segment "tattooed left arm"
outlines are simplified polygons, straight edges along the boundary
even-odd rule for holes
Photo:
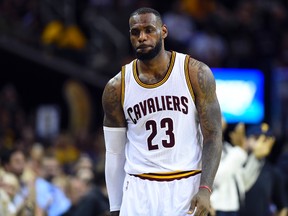
[[[205,185],[210,187],[212,190],[213,183],[218,167],[221,155],[222,149],[222,139],[221,116],[221,112],[216,93],[216,85],[214,77],[209,67],[203,63],[191,58],[189,65],[190,78],[195,96],[195,100],[200,122],[203,138],[202,164],[201,185]]]
[[[190,57],[189,66],[189,75],[195,97],[195,103],[198,113],[201,128],[203,136],[202,165],[202,169],[200,185],[205,186],[200,188],[197,194],[192,199],[189,213],[194,212],[196,206],[198,208],[193,216],[206,215],[211,212],[210,197],[211,193],[210,189],[212,189],[215,176],[219,165],[222,149],[222,137],[221,116],[221,112],[216,93],[216,85],[214,77],[209,67],[202,63]]]

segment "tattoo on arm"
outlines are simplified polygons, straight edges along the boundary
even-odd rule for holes
[[[190,67],[192,70],[193,74],[189,75],[192,77],[195,89],[194,90],[196,101],[196,105],[198,112],[200,122],[204,140],[203,141],[202,167],[201,184],[206,184],[212,187],[214,178],[217,170],[220,159],[222,147],[222,138],[221,117],[221,113],[219,105],[216,94],[216,85],[214,77],[209,67],[202,63],[192,59],[191,61]]]
[[[221,121],[219,123],[219,117],[221,119],[219,106],[218,101],[216,95],[216,86],[215,81],[212,75],[210,70],[207,66],[202,63],[202,64],[199,65],[199,69],[198,71],[197,78],[202,97],[198,101],[198,111],[202,122],[202,126],[211,136],[211,133],[217,135],[218,132],[219,134],[219,126],[221,122]],[[212,112],[215,111],[217,112]]]
[[[104,125],[109,126],[125,126],[124,116],[122,107],[121,102],[121,78],[118,74],[117,76],[110,80],[106,86],[103,93],[102,102],[103,107],[105,116],[104,117]]]
[[[118,96],[116,91],[116,87],[112,83],[108,85],[107,86],[104,91],[103,106],[105,110],[105,113],[113,113],[114,110],[117,106],[119,101],[118,100]]]

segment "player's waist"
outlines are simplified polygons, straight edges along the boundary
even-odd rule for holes
[[[158,181],[168,181],[179,180],[185,178],[186,178],[197,175],[201,173],[201,170],[192,170],[188,171],[178,171],[172,172],[156,173],[152,173],[134,174],[130,174],[130,175],[138,177],[145,180]]]

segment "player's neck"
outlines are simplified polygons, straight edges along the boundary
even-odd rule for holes
[[[139,61],[138,59],[137,68],[138,68],[138,72],[143,73],[147,73],[152,74],[150,73],[161,74],[166,73],[168,68],[170,64],[171,54],[171,52],[164,50],[157,55],[157,56],[151,60],[145,61]]]
[[[168,70],[170,64],[171,58],[171,52],[163,50],[165,51],[162,52],[158,54],[153,60],[145,61],[137,61],[137,71],[139,79],[143,82],[147,84],[153,84],[158,82],[162,80],[165,76]]]

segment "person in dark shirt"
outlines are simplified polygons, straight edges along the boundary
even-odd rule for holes
[[[68,195],[72,203],[71,208],[64,214],[61,216],[103,216],[107,214],[109,210],[109,205],[108,198],[104,194],[98,185],[94,184],[94,173],[89,169],[82,169],[77,172],[76,175],[71,177],[69,181],[68,190]]]
[[[283,212],[286,211],[287,205],[284,191],[283,192],[284,185],[283,178],[282,174],[279,169],[278,169],[269,162],[265,161],[263,165],[260,174],[255,183],[250,190],[246,193],[245,206],[242,210],[241,216],[268,216],[272,215],[272,211],[269,207],[273,204],[276,208],[279,213],[283,210]],[[285,215],[287,214],[282,214]]]
[[[240,216],[272,216],[275,212],[279,216],[287,216],[287,209],[288,205],[287,200],[287,194],[285,194],[284,185],[284,180],[283,175],[280,170],[269,161],[267,157],[270,153],[274,143],[275,139],[272,133],[267,124],[260,124],[262,125],[253,126],[248,129],[246,134],[247,138],[247,142],[249,146],[253,149],[253,153],[249,157],[255,156],[257,160],[254,160],[254,163],[259,163],[259,171],[256,175],[256,180],[254,183],[246,193],[245,198],[245,202],[240,211]],[[271,209],[272,206],[275,209]]]

